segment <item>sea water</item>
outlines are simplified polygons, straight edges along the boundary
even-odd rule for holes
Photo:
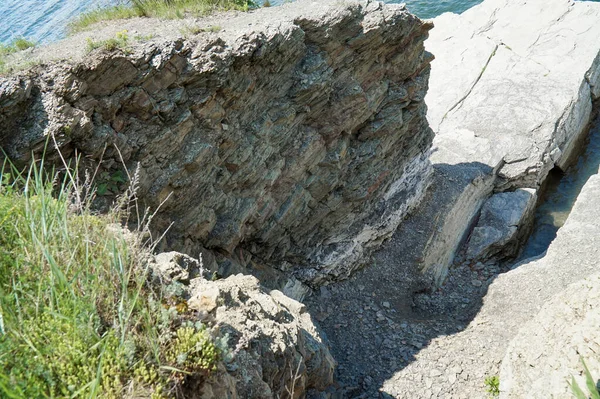
[[[18,37],[24,37],[37,43],[48,43],[64,37],[68,23],[82,12],[109,4],[115,4],[123,0],[0,0],[0,43],[8,44]],[[431,18],[448,11],[460,13],[483,0],[388,0],[385,2],[405,2],[410,11],[422,18]],[[271,4],[276,5],[288,0],[270,0]]]

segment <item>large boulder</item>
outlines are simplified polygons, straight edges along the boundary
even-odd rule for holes
[[[190,316],[206,324],[218,338],[227,340],[228,350],[224,357],[224,364],[212,379],[205,381],[201,389],[204,398],[245,398],[249,399],[300,398],[309,390],[322,391],[332,384],[336,364],[321,335],[303,304],[289,298],[279,291],[265,289],[254,276],[238,275],[214,281],[208,280],[202,262],[177,252],[169,252],[155,256],[152,265],[154,282],[160,283],[165,294],[179,301],[184,300]]]
[[[423,258],[423,266],[433,272],[438,282],[442,282],[455,255],[476,221],[485,202],[492,194],[524,188],[538,190],[553,167],[565,170],[585,138],[592,111],[592,104],[600,95],[600,24],[600,4],[596,2],[576,2],[568,0],[487,0],[461,14],[447,13],[433,19],[434,26],[425,47],[435,55],[430,78],[430,87],[425,100],[428,106],[428,119],[435,135],[431,160],[434,166],[431,205],[424,208],[434,222]],[[493,251],[499,257],[513,255],[515,240],[501,238],[496,229],[498,240]],[[517,227],[517,236],[523,236],[527,229],[533,207],[528,207]],[[505,252],[500,247],[503,240],[508,245]],[[507,224],[499,230],[511,230],[511,226]],[[478,251],[486,258],[489,251]]]
[[[204,247],[237,261],[243,269],[255,269],[266,264],[311,283],[346,277],[360,265],[365,254],[392,233],[410,209],[419,202],[429,182],[431,168],[428,157],[433,135],[426,119],[425,102],[431,56],[425,52],[423,44],[432,25],[413,16],[402,6],[369,1],[306,0],[245,14],[230,14],[210,19],[211,27],[192,29],[201,33],[175,36],[180,28],[152,31],[153,22],[123,21],[94,31],[94,40],[113,37],[116,31],[128,30],[140,37],[158,35],[145,43],[129,43],[125,51],[98,51],[70,63],[55,63],[0,81],[0,146],[15,160],[25,160],[32,150],[41,151],[48,135],[54,135],[66,157],[76,150],[88,159],[103,160],[107,178],[115,174],[122,159],[132,172],[139,162],[138,197],[154,208],[167,199],[153,221],[159,230],[174,223],[167,237],[168,246],[196,256]],[[80,43],[85,33],[54,46],[57,50]],[[31,58],[51,52],[44,47],[30,54]],[[180,21],[179,26],[198,22]]]

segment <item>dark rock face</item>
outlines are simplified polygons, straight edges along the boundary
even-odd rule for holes
[[[408,13],[403,6],[369,2],[299,2],[282,7],[228,18],[221,33],[202,33],[188,40],[136,45],[129,53],[93,53],[80,65],[56,65],[0,81],[0,145],[12,158],[24,160],[32,149],[41,149],[48,134],[53,134],[67,156],[76,150],[89,158],[110,163],[120,158],[114,147],[118,147],[129,170],[140,164],[139,197],[153,208],[169,197],[154,221],[159,230],[174,222],[168,236],[168,246],[194,255],[205,248],[236,260],[243,269],[267,264],[312,284],[349,276],[367,252],[391,235],[411,207],[419,202],[428,184],[431,171],[428,155],[433,135],[427,123],[425,101],[431,56],[424,51],[423,43],[431,26]]]

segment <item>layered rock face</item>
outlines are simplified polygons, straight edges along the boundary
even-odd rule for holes
[[[423,43],[431,26],[408,13],[403,6],[369,2],[306,1],[214,21],[224,29],[217,33],[202,33],[192,38],[137,44],[125,52],[94,53],[75,65],[56,64],[0,81],[0,145],[14,159],[25,160],[32,149],[39,151],[48,135],[54,135],[66,156],[76,150],[90,159],[119,162],[116,146],[129,169],[140,163],[139,197],[153,209],[168,198],[155,220],[159,230],[174,222],[168,237],[169,246],[195,255],[206,248],[235,259],[242,269],[269,264],[311,283],[346,277],[358,266],[364,253],[390,235],[411,207],[419,202],[428,184],[431,168],[428,157],[433,135],[426,120],[425,98],[431,57],[424,51]]]

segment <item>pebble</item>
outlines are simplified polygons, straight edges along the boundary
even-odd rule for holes
[[[479,280],[473,280],[472,279],[471,284],[476,287],[480,287],[482,286],[482,282]]]
[[[390,308],[390,306],[391,306],[389,302],[386,301],[382,303],[382,306],[386,308]]]

